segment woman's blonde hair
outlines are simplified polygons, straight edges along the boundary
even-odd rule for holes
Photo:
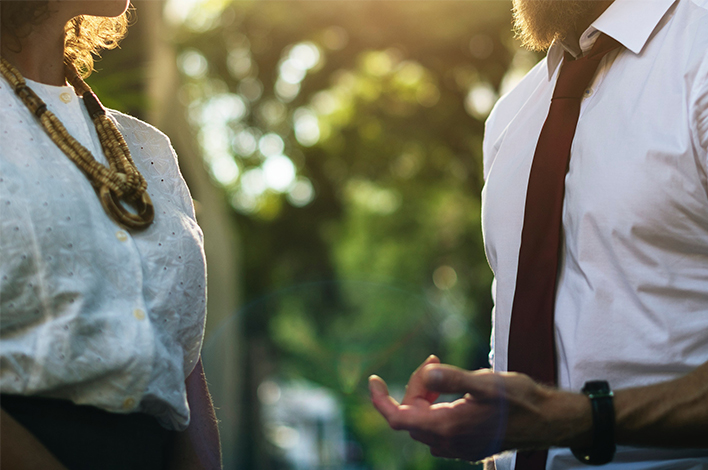
[[[86,16],[79,16],[70,21],[65,28],[65,61],[73,63],[76,68],[85,78],[94,70],[94,54],[98,55],[102,49],[113,49],[119,46],[119,42],[127,33],[128,22],[127,13],[115,18],[109,18]]]
[[[86,16],[79,16],[68,22],[65,27],[65,61],[74,65],[85,78],[94,70],[94,55],[98,55],[101,50],[118,48],[120,40],[127,34],[128,20],[128,13],[115,18],[109,18]],[[48,1],[36,1],[28,2],[24,0],[15,1],[9,0],[1,0],[0,4],[1,8],[1,27],[4,38],[11,38],[13,44],[6,46],[13,50],[20,52],[22,39],[31,33],[33,27],[40,26],[51,14]]]

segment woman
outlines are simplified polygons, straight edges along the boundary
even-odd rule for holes
[[[128,0],[98,0],[2,1],[0,85],[0,371],[2,446],[0,467],[16,469],[101,469],[220,468],[220,452],[216,424],[199,357],[205,313],[205,267],[201,232],[196,222],[191,197],[181,176],[169,140],[157,130],[131,117],[103,108],[81,78],[92,70],[91,52],[114,47],[125,32]]]

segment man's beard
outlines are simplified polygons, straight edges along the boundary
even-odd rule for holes
[[[514,27],[517,35],[521,40],[524,46],[532,50],[541,51],[548,49],[553,41],[565,39],[571,31],[574,31],[578,23],[592,13],[597,7],[596,2],[591,0],[513,0],[513,7]]]

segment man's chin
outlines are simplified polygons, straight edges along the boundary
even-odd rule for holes
[[[524,46],[532,50],[541,51],[548,49],[555,39],[563,39],[587,16],[596,8],[592,1],[582,0],[513,0],[514,27],[518,37]]]

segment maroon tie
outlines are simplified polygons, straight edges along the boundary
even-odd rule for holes
[[[554,92],[549,112],[539,137],[529,177],[518,265],[516,285],[510,325],[508,356],[508,370],[524,373],[539,382],[549,385],[556,385],[555,343],[554,338],[554,304],[562,225],[562,211],[565,186],[565,176],[568,169],[571,147],[577,125],[583,93],[590,83],[602,58],[609,52],[620,45],[617,41],[601,33],[589,54],[577,60],[566,52]],[[516,470],[544,470],[548,451],[517,452]]]

